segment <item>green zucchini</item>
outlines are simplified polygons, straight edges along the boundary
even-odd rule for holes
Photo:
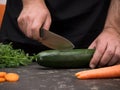
[[[49,50],[43,51],[37,54],[37,59],[36,59],[38,64],[42,66],[56,68],[73,68],[88,67],[89,65],[89,63],[94,53],[94,49],[73,49],[71,50]]]

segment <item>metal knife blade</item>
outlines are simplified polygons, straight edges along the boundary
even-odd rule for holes
[[[40,42],[44,45],[52,49],[62,50],[69,49],[73,49],[74,47],[73,43],[67,39],[63,37],[48,30],[42,29],[40,29],[40,36],[42,39]]]

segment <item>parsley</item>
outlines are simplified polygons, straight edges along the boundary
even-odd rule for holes
[[[8,68],[13,67],[24,66],[29,64],[33,62],[32,61],[34,57],[35,56],[29,56],[29,54],[26,54],[23,50],[19,49],[13,49],[11,43],[10,44],[6,44],[0,43],[0,68],[4,68],[7,67]]]

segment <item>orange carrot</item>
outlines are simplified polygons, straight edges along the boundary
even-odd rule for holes
[[[0,72],[0,78],[2,78],[8,73],[5,72]]]
[[[107,78],[115,78],[120,77],[120,64],[118,65],[117,65],[106,67],[100,68],[89,70],[82,71],[75,74],[75,76],[79,79],[94,79]]]
[[[5,75],[5,79],[10,82],[15,82],[19,80],[19,75],[15,73],[9,73]]]
[[[2,78],[0,78],[0,83],[3,82],[5,82],[5,78],[0,77]]]

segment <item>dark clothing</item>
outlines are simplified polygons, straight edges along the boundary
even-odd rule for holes
[[[52,24],[50,30],[56,33],[65,37],[71,41],[72,41],[75,46],[75,48],[87,48],[96,37],[100,34],[103,29],[107,14],[110,2],[110,0],[72,0],[74,1],[66,0],[45,0],[47,6],[52,16]],[[0,33],[0,40],[3,42],[11,41],[19,44],[17,44],[20,48],[25,47],[24,49],[27,48],[27,44],[28,45],[34,49],[35,49],[38,51],[49,49],[42,45],[38,42],[34,40],[32,40],[26,37],[20,30],[17,23],[17,19],[22,9],[22,0],[7,0],[7,5],[3,22]]]

